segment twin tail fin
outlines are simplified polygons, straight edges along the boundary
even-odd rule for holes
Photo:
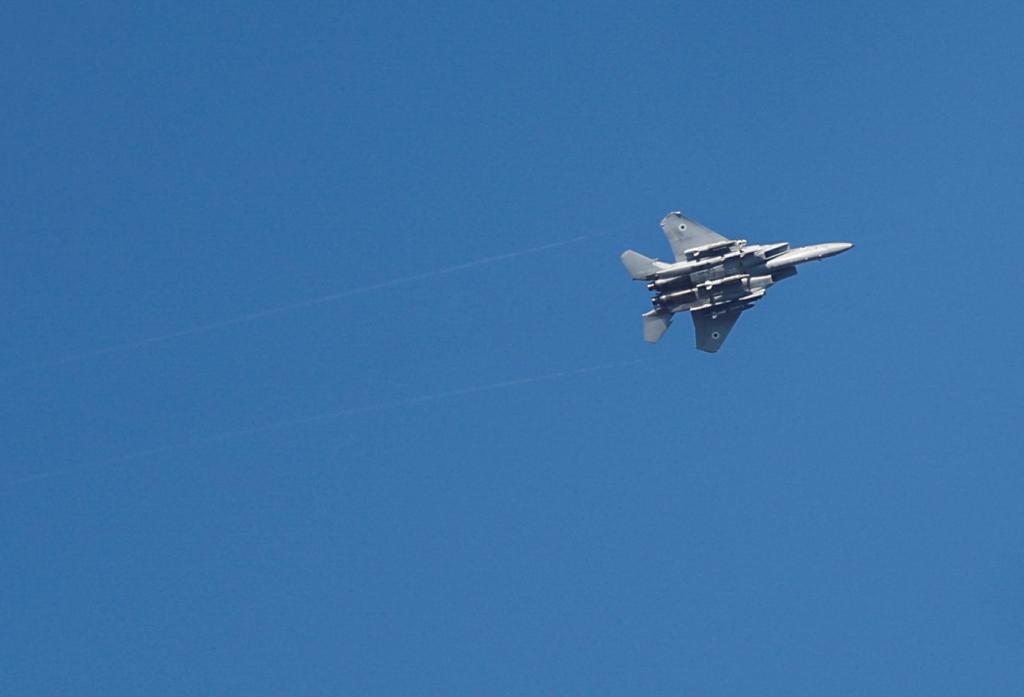
[[[668,266],[668,264],[645,256],[633,250],[627,250],[621,256],[622,262],[633,280],[644,280],[652,278],[659,270]]]

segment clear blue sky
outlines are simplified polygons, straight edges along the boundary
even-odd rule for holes
[[[9,6],[3,17],[0,215],[3,334],[0,338],[0,693],[6,696],[93,695],[1009,695],[1024,685],[1024,520],[1021,195],[1024,190],[1024,13],[1019,2],[461,4],[87,3]],[[731,237],[798,244],[849,239],[857,249],[804,270],[743,317],[719,355],[697,353],[687,322],[651,348],[640,340],[647,293],[628,281],[617,256],[626,247],[666,257],[658,220],[677,208]],[[193,327],[583,235],[590,239],[196,333]],[[480,391],[476,387],[637,360],[641,363]],[[95,351],[181,332],[185,335],[92,356]]]

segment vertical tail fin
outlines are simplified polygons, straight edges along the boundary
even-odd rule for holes
[[[673,317],[672,313],[661,310],[653,310],[643,315],[644,325],[644,339],[649,343],[655,343],[659,341],[671,324]]]
[[[658,270],[667,265],[662,262],[652,259],[632,250],[627,250],[620,256],[623,263],[630,275],[634,280],[644,280],[652,277]]]

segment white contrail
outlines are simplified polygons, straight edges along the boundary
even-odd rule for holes
[[[583,368],[554,372],[528,377],[507,380],[424,395],[323,412],[316,414],[287,419],[256,426],[226,431],[193,438],[174,444],[113,457],[90,464],[55,469],[28,475],[8,481],[7,485],[12,486],[63,475],[87,471],[94,471],[123,462],[160,454],[191,448],[268,432],[373,412],[412,406],[468,395],[536,383],[546,382],[639,364],[643,359],[599,364]]]
[[[533,247],[523,250],[485,257],[451,266],[394,278],[376,283],[315,297],[283,304],[221,320],[176,331],[69,355],[52,360],[24,365],[12,372],[16,373],[33,369],[59,366],[109,354],[124,352],[182,337],[192,336],[297,310],[311,307],[407,283],[436,277],[468,269],[545,251],[577,243],[592,238],[597,235],[582,235],[574,238]]]

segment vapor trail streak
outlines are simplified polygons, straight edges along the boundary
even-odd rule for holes
[[[25,365],[14,372],[19,372],[35,368],[55,367],[109,354],[124,352],[178,338],[197,335],[297,310],[337,301],[342,299],[412,282],[436,277],[472,268],[541,252],[577,243],[595,236],[584,235],[570,239],[503,254],[485,257],[455,265],[395,278],[380,282],[320,296],[278,305],[229,318],[176,331],[69,355],[49,361]]]
[[[546,382],[639,364],[643,359],[600,364],[578,369],[554,372],[535,376],[502,381],[419,396],[342,409],[328,411],[302,417],[291,418],[252,427],[236,429],[189,439],[176,444],[149,449],[107,459],[90,464],[56,469],[29,475],[8,481],[7,485],[12,486],[72,473],[97,470],[123,462],[166,453],[329,420],[440,401],[457,397],[509,388],[523,385]]]

